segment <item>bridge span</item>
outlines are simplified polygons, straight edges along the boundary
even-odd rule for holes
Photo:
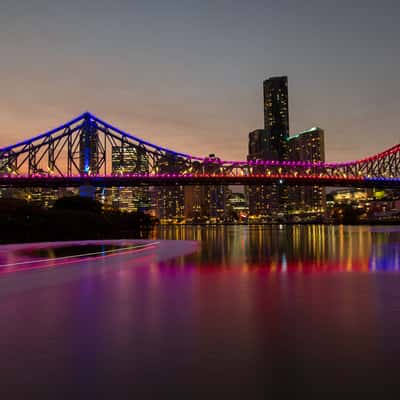
[[[289,185],[308,185],[400,188],[400,143],[378,154],[358,160],[336,163],[300,161],[257,160],[227,161],[216,158],[194,156],[186,153],[176,152],[141,139],[114,126],[88,112],[54,129],[13,145],[0,148],[0,186],[23,187],[70,187],[88,185],[105,187],[114,186],[157,186],[190,185],[257,185],[274,183]]]

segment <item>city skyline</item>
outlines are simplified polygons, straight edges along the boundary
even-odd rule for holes
[[[399,84],[394,78],[398,55],[394,50],[398,33],[395,13],[381,13],[382,4],[362,9],[355,4],[345,8],[339,3],[335,7],[315,5],[311,14],[309,5],[297,10],[293,5],[268,6],[254,0],[250,6],[230,5],[225,2],[212,6],[208,3],[191,7],[170,2],[170,7],[150,5],[124,5],[118,1],[110,11],[102,2],[94,7],[42,2],[38,5],[3,3],[0,16],[4,61],[1,74],[3,93],[0,109],[3,124],[0,130],[0,147],[35,135],[85,110],[89,110],[147,140],[183,153],[195,146],[195,155],[204,156],[213,152],[223,159],[245,159],[247,150],[246,141],[249,130],[262,125],[260,82],[272,75],[289,75],[291,135],[314,126],[322,126],[326,133],[327,161],[342,161],[361,158],[398,143],[397,116]],[[157,26],[145,24],[153,18],[158,21]],[[262,18],[268,23],[260,25]],[[379,143],[375,142],[379,131]],[[320,37],[313,35],[318,30]]]

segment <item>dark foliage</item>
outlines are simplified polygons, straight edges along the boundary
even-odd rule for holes
[[[127,238],[134,238],[145,237],[153,224],[151,217],[142,213],[125,213],[118,211],[103,211],[100,203],[91,199],[78,196],[58,199],[53,208],[49,209],[33,206],[24,200],[12,199],[0,199],[0,242],[6,243],[21,242],[96,239]]]

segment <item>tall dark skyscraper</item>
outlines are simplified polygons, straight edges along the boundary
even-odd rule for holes
[[[285,75],[281,77],[271,77],[263,82],[264,114],[264,129],[258,129],[249,133],[248,152],[248,160],[286,160],[288,155],[289,119],[288,94],[288,79]],[[270,185],[250,186],[246,188],[248,197],[250,214],[257,216],[271,216],[281,211],[285,211],[287,199],[287,188],[283,185],[274,184]],[[261,169],[259,172],[264,173]]]
[[[269,147],[272,152],[275,153],[275,157],[282,160],[287,157],[287,139],[289,136],[289,116],[288,93],[288,79],[285,75],[281,77],[273,77],[268,79],[263,82],[264,108],[264,128],[267,134]]]

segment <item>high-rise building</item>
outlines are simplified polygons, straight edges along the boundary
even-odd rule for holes
[[[161,222],[178,222],[184,219],[184,186],[174,186],[169,186],[155,187],[152,193],[153,199],[152,204],[155,212],[155,216],[160,219]],[[156,169],[158,173],[179,173],[184,166],[183,161],[176,157],[175,155],[167,153],[158,159],[157,165]]]
[[[148,173],[149,167],[148,160],[146,154],[136,147],[132,146],[112,146],[112,170],[113,174],[122,173]]]
[[[227,187],[223,185],[209,185],[204,187],[203,196],[203,215],[207,216],[211,221],[217,222],[225,218],[225,207],[226,201]],[[216,157],[215,154],[210,154],[208,158],[208,162],[205,167],[205,172],[210,174],[219,172],[221,167],[220,166],[220,158]]]
[[[287,150],[286,140],[289,136],[289,116],[288,93],[288,80],[286,76],[280,77],[271,77],[263,82],[264,112],[264,127],[268,141],[269,150],[275,154],[274,159],[283,160],[286,158],[286,148]]]
[[[287,159],[287,139],[289,136],[289,117],[288,94],[288,80],[286,76],[269,78],[263,82],[264,116],[264,129],[258,129],[249,133],[248,160],[283,160]],[[251,215],[263,217],[271,216],[281,211],[285,211],[288,194],[288,190],[286,186],[277,184],[270,185],[250,186],[246,188],[249,204],[249,211]]]
[[[99,147],[99,139],[97,134],[97,130],[96,126],[92,124],[88,121],[84,125],[80,134],[79,149],[79,168],[81,173],[88,173],[97,174],[99,171],[99,167],[98,163],[99,157],[98,151]]]
[[[324,130],[318,127],[314,127],[310,129],[289,137],[287,138],[288,148],[288,154],[291,161],[302,161],[325,162],[325,156]]]
[[[242,221],[247,220],[248,212],[249,214],[249,209],[248,204],[246,200],[245,194],[243,193],[231,192],[227,200],[227,209],[228,219],[231,221]]]
[[[200,221],[203,217],[203,203],[204,195],[203,197],[204,187],[202,186],[194,185],[184,186],[184,215],[186,220],[195,222]]]
[[[267,133],[264,129],[257,129],[249,133],[248,142],[248,155],[253,159],[264,159],[269,149],[269,142],[268,138]]]
[[[145,154],[136,147],[132,146],[112,146],[112,174],[137,173],[147,173],[149,170],[148,160]],[[144,187],[116,187],[111,190],[112,206],[123,211],[146,211],[150,208],[149,189]]]
[[[247,198],[248,196],[249,212],[251,216],[267,217],[276,212],[278,203],[277,192],[277,185],[253,185],[246,187]],[[276,153],[271,147],[268,132],[264,129],[258,129],[249,133],[248,156],[248,161],[265,160],[276,159]],[[264,173],[263,167],[252,166],[253,173]]]
[[[186,187],[184,192],[185,198],[184,206],[185,212],[185,218],[195,220],[202,219],[206,219],[212,222],[218,222],[223,221],[226,217],[225,209],[228,189],[225,185],[208,185],[206,186],[196,186]],[[221,167],[219,162],[221,160],[215,156],[215,154],[209,154],[208,161],[204,168],[206,173],[217,173]]]
[[[315,127],[308,130],[287,138],[288,152],[288,159],[291,161],[301,161],[324,162],[325,158],[324,131],[321,128]],[[325,188],[317,185],[311,186],[296,186],[289,188],[289,197],[288,195],[289,208],[293,211],[300,213],[310,213],[320,215],[324,214],[325,208]]]
[[[155,216],[160,219],[161,222],[180,222],[184,217],[184,186],[173,187],[175,186],[164,186],[162,187],[157,187],[153,194],[155,196],[154,200],[155,212]]]

